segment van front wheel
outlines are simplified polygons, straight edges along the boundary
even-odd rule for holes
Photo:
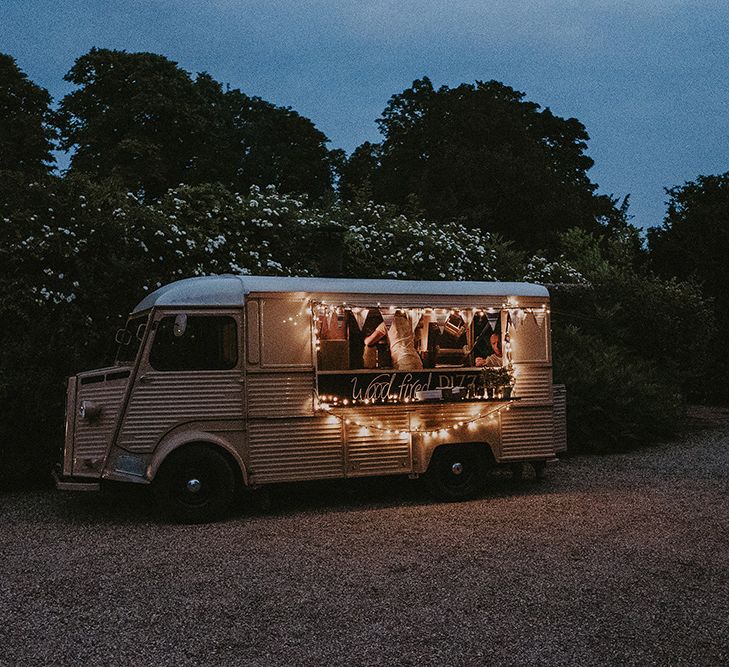
[[[437,499],[453,502],[470,499],[476,496],[481,490],[485,478],[486,462],[486,457],[473,446],[444,445],[434,451],[428,470],[424,476],[424,480],[430,491]]]
[[[227,460],[218,452],[205,446],[193,445],[172,453],[163,464],[156,477],[153,486],[154,495],[163,512],[174,519],[186,523],[198,523],[213,520],[220,517],[230,505],[234,497],[235,483],[234,474]]]

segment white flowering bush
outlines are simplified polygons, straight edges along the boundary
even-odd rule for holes
[[[110,183],[93,183],[81,177],[68,177],[47,183],[25,185],[27,206],[0,207],[0,316],[5,324],[0,335],[0,396],[8,416],[0,425],[0,441],[20,447],[61,440],[65,376],[108,363],[114,355],[114,332],[137,301],[155,288],[180,278],[209,274],[316,275],[331,270],[330,262],[339,260],[344,275],[363,277],[465,280],[498,278],[501,266],[513,262],[514,254],[506,244],[481,232],[467,231],[456,223],[438,224],[409,219],[372,203],[356,209],[338,205],[320,210],[302,198],[278,193],[275,188],[254,188],[239,195],[215,185],[175,188],[156,201],[146,202]],[[55,450],[41,450],[41,458],[48,464],[56,458]]]
[[[499,266],[510,253],[508,245],[483,232],[465,229],[456,223],[437,224],[393,214],[383,206],[371,204],[356,210],[338,206],[322,211],[308,206],[306,200],[254,186],[244,197],[214,186],[181,187],[150,204],[141,203],[134,194],[106,191],[82,181],[69,183],[53,208],[18,219],[4,219],[6,251],[16,268],[15,277],[20,280],[39,305],[67,305],[78,301],[85,313],[104,307],[116,317],[147,292],[173,280],[190,276],[225,273],[276,275],[313,275],[322,271],[322,254],[328,237],[336,242],[346,276],[455,280],[497,280]],[[89,309],[90,301],[97,301],[97,307]]]
[[[544,257],[535,254],[527,262],[522,279],[526,281],[560,287],[579,286],[586,286],[590,284],[586,277],[579,271],[562,255],[556,261],[551,261]]]

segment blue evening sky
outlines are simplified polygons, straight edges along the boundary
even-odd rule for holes
[[[417,2],[413,0],[258,0],[0,0],[0,51],[13,55],[26,73],[58,99],[70,89],[62,79],[76,58],[94,46],[161,53],[191,72],[206,71],[219,80],[280,105],[290,106],[314,121],[335,146],[350,151],[364,140],[378,141],[376,122],[389,97],[426,74],[436,85],[496,79],[526,93],[528,99],[549,107],[558,115],[577,118],[585,124],[591,137],[588,153],[596,161],[590,175],[604,193],[620,196],[630,193],[633,222],[643,227],[659,224],[664,214],[665,188],[705,174],[729,171],[729,84],[729,4],[722,0],[461,0]]]

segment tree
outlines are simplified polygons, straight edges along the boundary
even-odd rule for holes
[[[231,185],[236,191],[245,192],[253,185],[275,185],[280,192],[307,194],[317,201],[332,193],[333,156],[327,148],[328,139],[311,121],[289,108],[278,107],[257,97],[250,97],[238,90],[229,90],[225,96],[225,102],[230,113],[239,148],[237,155],[235,174]]]
[[[75,62],[65,79],[78,87],[62,99],[59,110],[59,124],[62,149],[72,152],[69,172],[83,173],[99,178],[113,177],[126,187],[155,197],[177,183],[218,179],[225,161],[226,133],[222,130],[211,100],[222,96],[222,90],[206,75],[199,75],[195,81],[172,61],[153,53],[132,53],[95,48]]]
[[[250,97],[236,89],[225,92],[225,102],[239,148],[237,152],[235,172],[231,185],[236,191],[245,192],[253,185],[275,185],[280,192],[307,194],[317,201],[332,193],[334,156],[327,148],[328,139],[311,121],[289,108],[279,107],[257,97]]]
[[[699,176],[696,180],[665,190],[669,198],[667,212],[662,225],[648,230],[648,241],[652,265],[659,274],[668,277],[674,276],[683,279],[694,279],[702,286],[703,292],[714,300],[717,334],[709,340],[713,358],[710,372],[704,377],[704,384],[710,399],[729,400],[729,389],[725,378],[729,370],[729,346],[725,334],[729,325],[729,263],[727,259],[729,252],[729,172],[719,175]],[[703,339],[708,335],[697,326],[690,329],[693,339]]]
[[[381,146],[370,142],[365,142],[354,150],[352,154],[344,161],[340,169],[339,193],[342,199],[349,201],[367,201],[373,197],[373,180],[381,158],[380,152]]]
[[[584,126],[574,118],[564,119],[524,99],[524,94],[496,81],[463,84],[455,88],[444,86],[436,90],[428,78],[415,81],[410,88],[392,97],[378,122],[384,140],[379,147],[363,146],[355,151],[343,173],[341,189],[347,195],[370,182],[375,200],[404,206],[415,196],[428,216],[436,220],[461,217],[468,226],[499,233],[517,242],[520,247],[534,249],[553,243],[555,233],[575,226],[597,231],[600,219],[614,213],[615,203],[610,197],[595,195],[596,186],[586,174],[594,162],[584,153],[589,138]]]
[[[13,57],[0,53],[0,172],[17,172],[33,178],[47,175],[53,166],[52,152],[54,133],[49,123],[51,98],[46,90],[30,81],[25,73],[21,71]]]
[[[726,287],[729,283],[729,263],[726,258],[729,253],[729,172],[720,175],[699,176],[696,180],[665,190],[669,198],[667,211],[662,226],[648,229],[648,240],[653,266],[662,275],[697,279],[703,286],[707,294],[717,299],[725,306],[729,306],[729,296]]]
[[[310,121],[290,109],[278,107],[258,98],[252,98],[237,90],[226,90],[207,73],[200,73],[194,79],[174,62],[155,54],[93,49],[79,58],[65,78],[78,87],[61,100],[59,116],[62,149],[72,152],[69,172],[86,174],[98,178],[114,177],[123,186],[153,198],[180,184],[218,183],[235,190],[246,191],[252,184],[265,185],[273,184],[283,191],[307,194],[317,200],[332,192],[332,156],[326,147],[327,139]]]
[[[55,133],[51,125],[50,96],[46,90],[30,81],[25,73],[20,70],[13,57],[0,53],[0,217],[5,219],[16,210],[36,210],[45,204],[44,191],[39,192],[37,188],[31,191],[30,185],[49,179],[54,161],[52,154]]]

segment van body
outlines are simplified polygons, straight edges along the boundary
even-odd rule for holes
[[[449,501],[473,496],[489,465],[508,464],[516,473],[528,462],[538,471],[565,448],[565,389],[552,383],[549,295],[545,287],[526,283],[440,282],[237,276],[229,275],[184,279],[156,290],[139,303],[118,335],[119,350],[113,367],[79,373],[68,380],[64,455],[56,486],[64,490],[98,490],[102,480],[152,485],[160,502],[175,516],[189,521],[208,520],[224,510],[237,486],[254,488],[274,483],[374,475],[425,475],[436,493]],[[415,369],[398,369],[394,344],[385,336],[375,345],[364,344],[369,329],[387,332],[395,313],[412,324],[412,339],[405,341],[420,358]],[[483,386],[485,359],[495,359],[513,376],[513,386],[493,393]]]

